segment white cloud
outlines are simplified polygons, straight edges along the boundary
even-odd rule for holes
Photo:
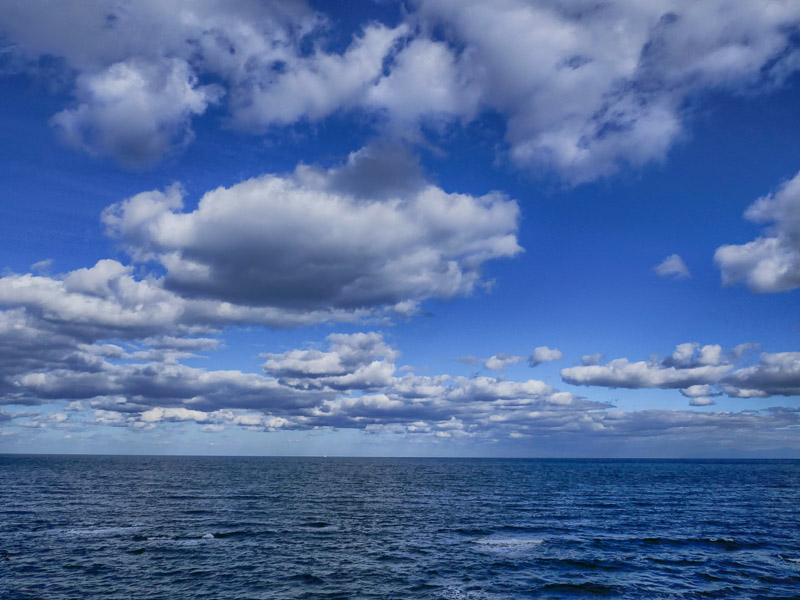
[[[400,354],[386,344],[380,334],[372,332],[351,334],[332,334],[327,337],[329,344],[329,351],[325,352],[317,350],[293,350],[280,354],[269,353],[263,356],[268,359],[263,365],[265,372],[280,379],[283,384],[303,389],[327,387],[337,389],[357,388],[366,389],[385,387],[390,382],[395,370],[394,361]]]
[[[761,77],[764,66],[780,72],[794,64],[790,36],[800,17],[798,5],[772,1],[766,5],[717,1],[694,3],[618,1],[599,4],[512,0],[488,3],[477,0],[419,0],[419,16],[431,30],[439,24],[460,51],[459,65],[467,72],[461,77],[477,89],[482,103],[505,114],[508,119],[506,134],[512,160],[524,168],[551,169],[575,184],[613,173],[623,164],[637,166],[662,159],[684,130],[683,107],[697,90],[747,85]]]
[[[135,280],[131,274],[132,269],[114,260],[100,260],[93,268],[75,270],[61,279],[29,275],[10,275],[0,278],[0,305],[22,307],[50,323],[58,323],[66,331],[95,338],[100,337],[154,335],[177,325],[183,313],[182,301],[162,288],[153,280]]]
[[[54,10],[46,0],[11,0],[0,5],[0,31],[26,55],[61,57],[69,68],[77,72],[76,91],[77,106],[61,111],[52,121],[69,143],[98,154],[109,154],[129,165],[147,165],[192,138],[191,117],[204,112],[209,104],[220,98],[222,88],[198,85],[199,76],[211,75],[234,93],[252,88],[258,74],[271,72],[274,65],[300,59],[300,41],[323,22],[302,2],[260,2],[245,0],[238,2],[176,0],[168,3],[149,0],[125,4],[110,0],[75,3]]]
[[[714,366],[723,364],[726,360],[723,354],[723,350],[721,345],[708,344],[700,347],[696,361],[700,365],[709,365]]]
[[[457,116],[469,119],[478,111],[479,92],[466,81],[467,70],[461,65],[445,43],[417,38],[397,52],[389,75],[380,79],[370,88],[364,104],[369,107],[385,111],[394,126],[407,126],[420,119],[439,119],[450,120]]]
[[[326,170],[304,165],[288,176],[267,175],[205,194],[194,212],[183,211],[183,190],[176,184],[163,191],[144,192],[108,208],[102,215],[109,232],[122,242],[134,262],[130,266],[110,259],[57,276],[10,274],[0,278],[0,306],[22,308],[30,315],[83,340],[151,338],[145,344],[177,360],[182,352],[214,348],[214,340],[187,337],[241,323],[293,328],[323,322],[354,322],[415,315],[422,300],[466,295],[483,285],[480,273],[487,260],[514,256],[521,251],[516,238],[519,215],[518,203],[496,192],[480,197],[448,193],[425,182],[416,160],[404,148],[377,143],[352,154],[345,165]],[[159,261],[166,275],[147,275],[147,266]]]
[[[561,376],[564,381],[576,385],[584,385],[638,389],[639,388],[684,388],[686,395],[691,395],[694,390],[709,390],[703,385],[715,383],[733,369],[733,365],[723,360],[722,349],[720,345],[709,345],[701,346],[695,343],[678,344],[672,354],[660,361],[647,361],[631,362],[625,358],[615,359],[604,365],[587,365],[561,369]]]
[[[377,79],[382,75],[384,58],[396,42],[408,30],[404,24],[392,29],[379,24],[366,26],[361,37],[356,38],[348,49],[341,55],[324,52],[319,49],[309,57],[286,61],[279,70],[265,70],[259,73],[251,86],[237,91],[233,99],[233,110],[235,122],[242,127],[263,127],[274,124],[290,124],[302,119],[319,120],[338,110],[350,108],[359,103]]]
[[[717,395],[711,385],[705,384],[697,384],[681,389],[680,391],[683,396],[690,398],[698,398],[705,396]]]
[[[666,366],[673,366],[681,368],[697,366],[716,366],[725,363],[726,359],[723,354],[723,348],[719,345],[710,344],[702,346],[696,343],[683,343],[677,345],[671,356],[664,359],[663,364]]]
[[[0,5],[0,29],[22,56],[18,62],[33,70],[36,56],[59,57],[77,74],[76,103],[53,119],[70,142],[97,153],[109,153],[129,164],[147,164],[191,139],[191,119],[223,96],[230,123],[258,132],[304,120],[319,120],[345,109],[375,114],[392,134],[419,140],[419,123],[466,122],[489,110],[506,118],[505,134],[511,160],[521,168],[539,173],[551,171],[573,184],[613,174],[623,165],[639,166],[662,159],[681,136],[694,98],[705,90],[754,89],[773,89],[791,75],[800,63],[791,35],[800,20],[800,8],[794,3],[769,0],[759,3],[710,0],[700,3],[618,0],[601,3],[554,3],[548,0],[417,0],[397,26],[363,23],[343,50],[329,44],[334,25],[302,2],[223,2],[219,0],[123,3],[107,0],[71,4],[55,12],[44,0],[10,0]],[[223,89],[200,86],[198,80],[215,80]]]
[[[225,0],[174,0],[167,4],[154,0],[140,0],[134,3],[121,3],[114,0],[98,0],[73,4],[54,12],[48,0],[7,0],[0,9],[0,25],[7,36],[31,54],[62,56],[75,68],[82,71],[96,71],[132,56],[155,58],[162,56],[194,56],[199,63],[216,72],[242,76],[248,61],[255,62],[267,56],[275,60],[294,52],[293,44],[321,24],[320,18],[311,11],[304,2],[295,0],[265,3],[254,0],[242,0],[233,5]]]
[[[111,234],[120,239],[135,259],[155,258],[166,268],[165,287],[185,296],[225,301],[234,304],[308,310],[353,309],[391,305],[433,297],[446,298],[471,292],[480,282],[481,266],[490,259],[513,256],[521,250],[515,238],[519,211],[516,203],[495,192],[482,197],[448,193],[430,184],[407,196],[374,201],[334,192],[324,172],[311,177],[306,170],[298,177],[265,176],[206,193],[193,212],[182,212],[180,188],[173,187],[164,192],[145,192],[109,208],[103,216]],[[341,178],[341,169],[330,176]]]
[[[793,396],[800,395],[800,352],[783,352],[779,353],[761,353],[759,364],[738,370],[725,379],[722,389],[730,396],[743,398],[754,397],[764,397],[777,395],[786,396]]]
[[[672,277],[675,279],[690,278],[691,274],[688,268],[680,256],[676,254],[672,254],[666,258],[654,268],[655,273],[662,277]]]
[[[505,370],[508,366],[522,362],[525,360],[525,356],[520,356],[503,353],[499,353],[483,361],[484,367],[489,370]]]
[[[0,412],[4,427],[64,427],[79,422],[87,425],[86,414],[90,410],[93,424],[147,431],[171,422],[191,423],[209,434],[233,427],[265,432],[292,429],[345,428],[419,436],[478,439],[546,437],[568,440],[623,436],[627,439],[703,435],[705,439],[741,441],[742,436],[772,436],[774,442],[786,428],[798,425],[798,410],[776,408],[738,413],[671,411],[618,411],[608,404],[584,399],[537,380],[515,381],[489,377],[420,376],[410,373],[397,377],[394,362],[399,353],[375,333],[329,335],[326,350],[291,350],[270,356],[265,370],[281,374],[281,379],[252,373],[204,370],[157,358],[135,359],[135,353],[118,353],[111,344],[75,344],[54,348],[45,343],[16,349],[18,361],[13,360],[14,345],[0,347],[6,359],[0,365],[4,400],[13,404],[65,402],[73,417],[61,412]],[[748,381],[778,380],[770,365],[791,378],[793,356],[767,355],[759,375],[751,373]],[[366,376],[364,372],[376,364],[386,368],[378,380]],[[697,396],[691,405],[708,406],[708,398]]]
[[[546,346],[541,346],[535,348],[528,360],[530,366],[534,367],[545,362],[554,362],[562,359],[563,355],[561,351],[557,349],[552,349]]]
[[[15,395],[5,399],[18,404],[23,397],[30,403],[65,401],[70,412],[93,410],[95,423],[146,430],[165,422],[194,422],[202,425],[235,426],[267,431],[285,428],[345,427],[362,429],[366,426],[426,422],[439,431],[461,430],[472,435],[491,427],[511,427],[520,420],[530,419],[533,411],[544,411],[549,415],[576,413],[606,405],[588,402],[537,380],[514,382],[486,377],[473,379],[446,375],[427,377],[409,373],[397,378],[394,361],[400,354],[376,333],[330,334],[326,351],[295,350],[269,355],[265,370],[274,377],[236,371],[211,371],[187,366],[143,352],[126,353],[122,348],[109,344],[84,344],[76,341],[57,350],[42,341],[40,346],[18,350],[28,358],[20,364],[4,361],[0,370],[0,379]],[[46,419],[33,418],[29,424],[38,427],[47,422],[61,423],[67,420],[66,413],[54,413]]]
[[[146,166],[158,160],[173,148],[184,146],[193,138],[190,122],[193,115],[202,114],[210,103],[216,102],[223,92],[218,86],[200,86],[188,63],[179,59],[171,59],[153,63],[134,60],[117,63],[100,73],[78,76],[76,92],[79,104],[76,108],[64,110],[53,117],[51,122],[68,143],[91,153],[112,155],[126,166]]]
[[[708,406],[716,404],[715,401],[710,398],[706,397],[692,397],[689,402],[690,406]]]
[[[715,251],[714,259],[721,271],[723,284],[727,285],[745,282],[753,292],[765,293],[786,291],[800,287],[800,172],[794,178],[783,184],[774,192],[757,200],[745,213],[746,218],[757,223],[772,223],[765,231],[765,235],[745,244],[722,246]]]
[[[562,380],[573,385],[585,385],[627,388],[682,388],[704,383],[715,383],[732,368],[728,365],[683,368],[667,367],[642,361],[630,363],[626,358],[613,360],[604,366],[583,366],[561,369]]]
[[[561,377],[567,384],[627,388],[631,389],[652,388],[680,389],[682,395],[693,400],[717,396],[723,393],[736,398],[765,398],[773,396],[800,396],[800,352],[761,353],[758,364],[750,366],[738,366],[733,361],[742,361],[744,352],[757,344],[741,344],[725,355],[720,345],[701,345],[694,343],[678,344],[672,355],[660,360],[632,362],[625,358],[613,360],[605,365],[583,366],[561,369]]]
[[[170,334],[188,334],[215,330],[236,324],[255,324],[276,327],[296,327],[326,322],[355,322],[384,315],[408,316],[409,308],[403,303],[380,310],[364,309],[310,309],[306,307],[287,307],[251,306],[216,300],[186,298],[163,287],[163,278],[148,277],[138,280],[133,274],[133,268],[105,258],[93,267],[75,270],[57,278],[31,275],[8,275],[0,278],[0,305],[22,308],[34,318],[42,319],[60,332],[90,340],[115,338],[150,338],[153,346],[163,349],[168,348]],[[210,343],[184,340],[170,347],[176,350],[201,349]]]

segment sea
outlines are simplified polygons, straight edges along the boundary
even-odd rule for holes
[[[61,456],[0,455],[0,600],[45,599],[424,599],[584,598],[679,599],[721,598],[760,599],[800,599],[800,460],[594,460]]]

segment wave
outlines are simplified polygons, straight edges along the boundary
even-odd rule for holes
[[[544,541],[543,539],[535,538],[509,537],[493,537],[473,541],[475,543],[481,546],[493,548],[517,548],[541,545]]]
[[[543,586],[543,591],[550,593],[557,593],[572,596],[584,596],[588,595],[595,596],[605,596],[618,595],[620,591],[619,587],[590,582],[582,582],[580,583],[554,583]]]
[[[288,577],[289,580],[311,585],[319,585],[325,583],[324,579],[310,573],[303,573]]]
[[[635,544],[654,547],[661,546],[676,548],[705,547],[721,549],[727,551],[732,551],[755,548],[763,544],[729,537],[670,537],[654,536],[640,537],[618,536],[596,537],[589,542],[592,546],[602,548],[615,548],[622,544]]]
[[[232,529],[230,530],[213,530],[200,533],[186,535],[170,534],[153,534],[149,535],[139,534],[133,536],[134,541],[160,542],[169,541],[180,541],[210,539],[218,539],[239,538],[256,537],[276,534],[277,532],[273,530],[266,530]]]
[[[81,528],[65,530],[63,531],[64,535],[72,537],[95,536],[112,536],[118,534],[122,534],[141,529],[141,526],[137,525],[132,525],[130,526],[102,527],[96,528]]]

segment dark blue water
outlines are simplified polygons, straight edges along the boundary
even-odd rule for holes
[[[82,598],[255,598],[800,598],[800,461],[606,461],[142,457],[16,457],[0,456],[0,596],[1,600]]]

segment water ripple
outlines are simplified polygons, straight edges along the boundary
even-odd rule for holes
[[[704,598],[797,598],[800,581],[800,461],[612,461],[102,457],[0,457],[0,522],[4,528],[0,553],[0,600],[39,598],[321,598],[499,599],[504,598],[653,598],[686,600]]]

